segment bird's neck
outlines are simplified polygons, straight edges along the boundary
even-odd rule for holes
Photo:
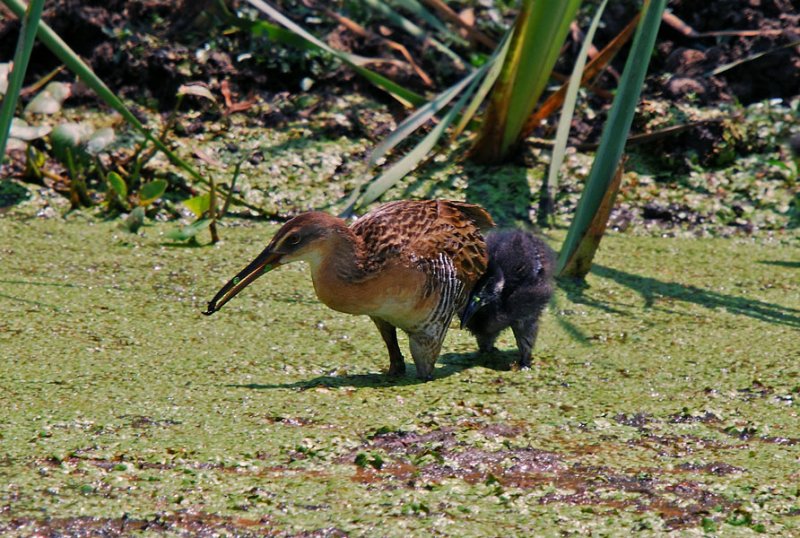
[[[311,274],[316,293],[320,300],[328,306],[336,310],[349,313],[362,313],[364,307],[361,290],[364,286],[364,282],[368,277],[363,264],[364,253],[360,240],[348,227],[342,226],[329,235],[324,243],[308,261],[311,268]]]

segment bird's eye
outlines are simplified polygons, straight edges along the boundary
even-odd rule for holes
[[[287,238],[285,242],[289,245],[294,246],[299,244],[300,242],[300,238],[299,234],[292,234],[287,237]]]

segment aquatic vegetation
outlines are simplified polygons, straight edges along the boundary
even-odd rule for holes
[[[144,226],[137,235],[120,232],[113,222],[88,221],[76,211],[66,220],[0,218],[3,235],[14,239],[2,245],[0,387],[8,404],[0,410],[0,507],[0,529],[5,535],[116,529],[154,533],[233,534],[408,535],[434,527],[444,536],[484,536],[502,527],[510,535],[556,532],[565,526],[583,533],[717,529],[721,534],[739,528],[785,535],[798,532],[795,452],[800,441],[798,342],[800,310],[796,249],[791,235],[769,239],[663,239],[609,234],[584,287],[561,288],[542,320],[534,369],[521,373],[508,369],[518,354],[511,334],[501,336],[495,356],[477,357],[473,337],[452,327],[433,381],[419,384],[410,374],[399,382],[386,380],[384,346],[369,320],[334,313],[316,301],[303,266],[281,267],[229,306],[228,320],[201,316],[209,292],[220,286],[242,258],[253,255],[276,227],[256,222],[231,222],[213,251],[226,254],[197,258],[195,250],[163,247],[170,223]]]

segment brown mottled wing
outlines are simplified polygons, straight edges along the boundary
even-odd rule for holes
[[[425,264],[438,260],[442,253],[452,261],[457,277],[469,290],[485,270],[487,262],[486,244],[481,231],[495,225],[485,210],[476,205],[456,201],[433,200],[429,201],[398,201],[382,205],[356,221],[351,227],[355,234],[361,237],[368,255],[368,270],[376,269],[391,259],[400,257],[414,264]]]

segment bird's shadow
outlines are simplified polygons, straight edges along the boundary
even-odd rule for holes
[[[479,367],[497,371],[510,371],[519,359],[519,352],[515,349],[501,350],[495,349],[489,352],[481,352],[477,351],[469,353],[446,353],[441,356],[437,362],[443,366],[436,372],[443,371],[448,371],[449,375],[473,368]]]
[[[800,268],[800,261],[795,261],[773,260],[760,260],[759,263],[766,265],[771,265],[780,267],[793,268]]]
[[[416,378],[416,371],[413,364],[409,362],[404,375],[395,377],[382,373],[378,373],[343,375],[326,375],[304,380],[287,383],[264,384],[260,383],[238,384],[227,384],[228,388],[240,388],[256,390],[283,389],[290,389],[302,391],[317,388],[339,388],[343,387],[362,388],[384,388],[389,389],[400,386],[409,386],[429,382]],[[431,382],[435,382],[475,367],[481,367],[498,371],[509,371],[518,357],[517,350],[500,351],[496,350],[489,353],[451,353],[443,354],[438,360]]]

